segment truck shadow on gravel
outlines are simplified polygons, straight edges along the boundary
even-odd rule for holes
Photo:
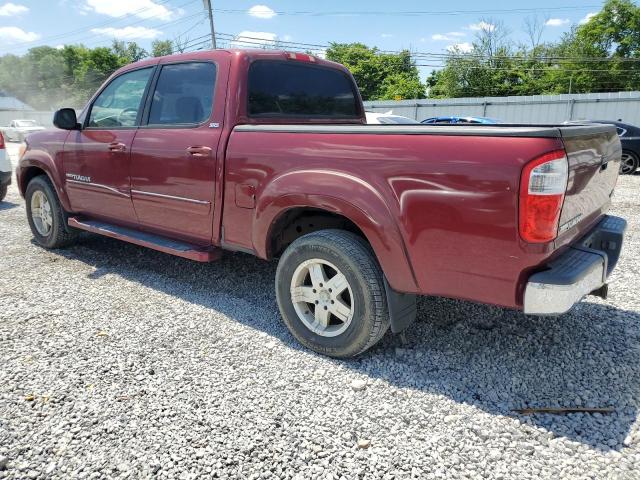
[[[636,417],[640,398],[640,313],[585,301],[568,314],[558,318],[525,317],[517,312],[455,300],[425,297],[420,299],[417,322],[408,330],[408,343],[402,346],[399,339],[388,334],[379,345],[359,358],[348,361],[327,360],[405,389],[412,389],[445,396],[457,402],[471,405],[493,415],[507,416],[603,451],[622,449]],[[218,311],[235,320],[277,338],[290,348],[302,350],[280,320],[273,285],[276,263],[262,261],[245,254],[226,254],[218,263],[200,264],[106,238],[87,236],[80,244],[58,254],[96,267],[89,277],[97,280],[106,275],[116,275],[192,303]],[[530,407],[614,407],[612,414],[520,415],[513,410]]]
[[[19,206],[19,204],[8,201],[0,201],[0,211],[10,210]]]

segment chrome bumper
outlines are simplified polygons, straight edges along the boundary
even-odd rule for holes
[[[546,270],[534,274],[529,278],[524,295],[524,313],[534,315],[559,315],[567,312],[585,296],[591,293],[606,297],[606,282],[618,261],[626,228],[626,221],[620,217],[606,216],[588,235],[571,247],[563,254],[549,263]]]

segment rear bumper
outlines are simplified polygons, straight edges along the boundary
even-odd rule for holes
[[[559,315],[568,311],[585,296],[591,293],[606,297],[606,281],[616,265],[619,258],[627,223],[624,219],[613,216],[606,216],[603,220],[588,234],[559,257],[550,262],[547,270],[534,274],[529,278],[524,295],[524,313],[534,315]]]
[[[12,172],[4,172],[0,171],[0,186],[10,185],[11,183],[12,176]]]

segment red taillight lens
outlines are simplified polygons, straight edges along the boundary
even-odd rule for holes
[[[5,147],[4,139],[1,131],[0,134],[0,149],[4,149]]]
[[[546,154],[533,160],[524,167],[520,183],[519,228],[521,238],[527,242],[534,243],[544,243],[554,240],[557,235],[559,219],[565,195],[568,178],[568,162],[564,150],[558,150]]]

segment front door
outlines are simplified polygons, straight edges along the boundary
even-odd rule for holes
[[[221,134],[224,103],[224,88],[216,88],[217,65],[207,61],[190,61],[162,65],[152,87],[145,114],[147,118],[139,130],[133,144],[131,166],[131,191],[133,203],[139,220],[143,227],[160,234],[204,245],[211,244],[212,238],[216,168],[216,153]]]
[[[130,153],[140,120],[146,91],[152,77],[154,67],[148,67],[124,73],[113,79],[94,100],[89,110],[82,130],[71,131],[65,143],[63,161],[67,194],[73,211],[123,224],[137,224],[130,192]]]

